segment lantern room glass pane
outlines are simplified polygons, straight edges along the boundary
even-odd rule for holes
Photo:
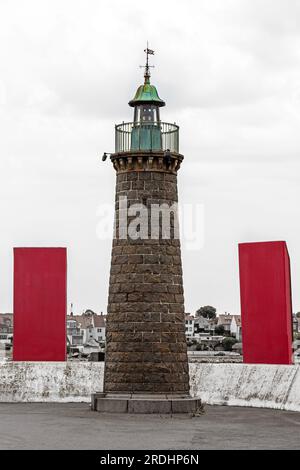
[[[162,150],[162,141],[159,106],[148,103],[144,103],[135,106],[134,111],[134,124],[131,133],[131,141],[130,150]]]
[[[155,124],[160,121],[159,107],[155,106],[156,105],[142,104],[144,105],[139,105],[135,107],[134,112],[134,122],[143,124],[144,123],[155,123]]]

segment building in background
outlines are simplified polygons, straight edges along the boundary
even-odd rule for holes
[[[80,328],[75,317],[70,318],[72,319],[67,318],[67,335],[68,345],[75,348],[81,346],[83,346],[83,333]]]
[[[223,326],[225,332],[230,333],[232,319],[232,315],[226,313],[224,314],[220,314],[217,318],[217,326]]]
[[[80,315],[74,315],[72,312],[67,318],[67,337],[70,355],[75,357],[78,356],[88,356],[92,353],[96,353],[102,351],[104,347],[106,332],[106,315],[96,313],[89,309]]]
[[[295,333],[299,333],[300,331],[300,317],[297,317],[297,314],[293,314],[293,332]]]
[[[13,314],[11,313],[1,313],[0,316],[0,348],[3,349],[9,350],[12,348],[13,332]]]
[[[216,319],[211,319],[205,318],[202,316],[197,316],[195,319],[194,327],[194,331],[195,335],[202,333],[214,334],[214,332],[216,324]]]
[[[233,336],[239,341],[241,341],[242,337],[241,316],[239,315],[232,315],[228,313],[224,313],[226,314],[220,314],[217,318],[217,326],[223,326],[224,330],[224,331]]]
[[[241,316],[239,315],[232,315],[232,318],[230,330],[231,335],[232,335],[239,341],[243,340],[242,339],[242,335]]]
[[[194,337],[194,333],[195,319],[191,314],[187,313],[186,315],[185,313],[185,333],[187,338],[191,338]]]

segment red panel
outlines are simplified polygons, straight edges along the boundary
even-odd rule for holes
[[[13,361],[66,361],[66,269],[67,265],[65,248],[14,248],[14,318]]]
[[[290,262],[286,242],[263,242],[261,243],[247,243],[239,245],[240,282],[243,348],[244,363],[287,364],[292,364],[292,313],[290,267]]]

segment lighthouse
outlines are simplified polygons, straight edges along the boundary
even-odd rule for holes
[[[133,110],[133,121],[115,125],[115,151],[110,157],[116,176],[115,220],[110,273],[106,331],[106,348],[103,393],[94,394],[92,398],[92,409],[99,411],[150,413],[163,413],[196,412],[201,402],[189,396],[189,373],[185,329],[183,279],[177,208],[178,200],[177,175],[184,157],[179,151],[179,126],[161,121],[161,109],[166,105],[151,82],[149,56],[155,53],[147,47],[144,80],[128,104]]]

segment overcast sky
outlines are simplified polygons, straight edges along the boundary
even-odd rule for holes
[[[99,156],[114,149],[114,123],[132,120],[132,110],[127,104],[142,81],[143,50],[147,40],[156,53],[152,61],[155,65],[151,79],[168,105],[162,109],[162,120],[179,123],[181,150],[186,157],[179,174],[180,201],[204,205],[204,246],[194,252],[182,246],[186,310],[193,313],[200,305],[212,304],[220,311],[240,313],[237,246],[240,241],[287,240],[292,263],[294,310],[300,309],[300,225],[299,211],[300,191],[300,2],[296,0],[170,0],[144,2],[133,0],[0,0],[0,311],[12,311],[12,247],[17,246],[68,246],[68,303],[73,302],[77,313],[88,307],[100,312],[106,310],[111,248],[111,240],[98,240],[96,231],[101,204],[113,202],[115,173],[109,161],[102,163]]]

